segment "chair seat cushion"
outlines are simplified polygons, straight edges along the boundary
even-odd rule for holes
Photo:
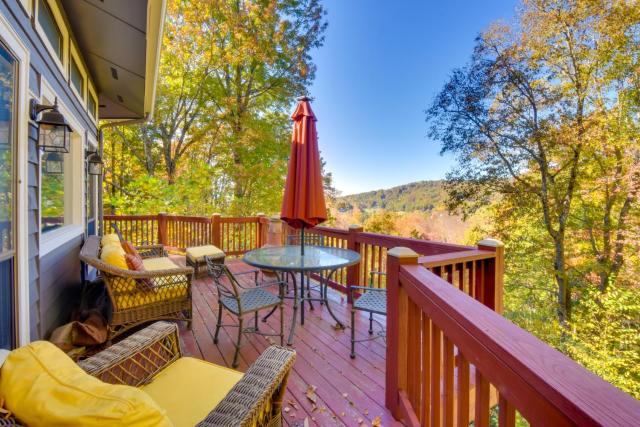
[[[143,259],[143,263],[145,270],[150,271],[168,270],[172,269],[179,268],[169,257],[160,257],[156,258],[151,258]]]
[[[211,245],[203,245],[205,246],[190,247],[186,249],[186,256],[194,261],[201,262],[204,260],[204,256],[208,256],[212,258],[224,258],[225,254],[222,250],[215,246]]]
[[[356,309],[370,311],[374,311],[385,315],[387,310],[386,305],[387,301],[385,292],[377,291],[365,291],[360,297],[356,299],[352,306]]]
[[[248,312],[257,310],[261,308],[274,306],[280,303],[280,297],[263,289],[257,288],[259,289],[251,289],[243,292],[240,297],[242,309],[243,312]],[[222,296],[220,299],[224,306],[235,314],[239,314],[238,305],[236,299],[230,297]]]
[[[161,407],[167,411],[167,415],[176,427],[185,426],[193,426],[205,418],[226,395],[237,382],[242,378],[243,374],[237,371],[201,360],[189,357],[182,357],[160,372],[149,384],[142,386],[142,390],[146,392]]]
[[[4,407],[10,411],[24,424],[30,426],[50,426],[54,425],[77,426],[101,426],[108,425],[131,426],[172,426],[164,410],[143,391],[134,387],[108,384],[93,377],[84,371],[56,346],[46,341],[37,341],[11,352],[5,361],[0,372],[0,397],[4,399]]]

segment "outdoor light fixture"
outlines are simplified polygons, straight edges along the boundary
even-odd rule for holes
[[[48,152],[44,160],[44,173],[51,175],[58,175],[63,173],[63,160],[62,155],[56,152]]]
[[[94,175],[98,176],[103,174],[103,162],[100,156],[97,151],[87,151],[86,156],[87,154],[87,170],[89,175]]]
[[[53,106],[39,104],[36,99],[31,99],[30,104],[30,118],[38,123],[38,143],[40,148],[46,152],[69,153],[70,137],[69,133],[73,131],[62,114],[58,110],[57,97]],[[40,120],[36,119],[41,112],[42,114]]]

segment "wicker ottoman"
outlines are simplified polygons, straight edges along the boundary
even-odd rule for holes
[[[199,277],[199,267],[205,264],[204,257],[207,256],[219,263],[224,265],[225,257],[225,253],[218,247],[211,245],[191,247],[186,249],[186,261],[187,265],[193,267],[195,276]]]

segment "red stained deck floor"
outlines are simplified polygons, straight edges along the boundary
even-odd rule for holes
[[[397,425],[384,406],[385,342],[379,339],[357,344],[355,360],[350,359],[350,330],[335,330],[333,320],[324,306],[314,303],[315,310],[311,311],[306,307],[305,326],[297,325],[293,347],[297,352],[297,359],[289,379],[283,415],[286,426],[303,426],[307,418],[309,425],[332,426],[337,425],[360,426],[370,426],[378,415],[383,426]],[[217,364],[230,366],[233,357],[236,328],[222,328],[217,345],[213,343],[217,313],[217,292],[210,278],[195,280],[193,288],[193,330],[187,330],[182,324],[180,333],[184,352],[195,357],[202,358]],[[279,337],[268,337],[252,334],[245,334],[244,345],[241,350],[239,370],[244,371],[271,342],[279,344]],[[334,313],[347,326],[350,322],[350,309],[343,294],[330,290],[329,296]],[[359,338],[368,337],[368,317],[363,313],[358,313],[356,328]],[[279,312],[277,310],[266,323],[259,323],[261,329],[272,332],[279,328]],[[292,300],[285,300],[285,338],[288,333],[292,315]],[[246,271],[249,267],[239,261],[230,261],[229,265],[232,271]],[[315,405],[307,398],[305,392],[309,386],[315,386],[317,399]],[[226,313],[223,323],[235,323],[235,319]],[[239,276],[239,280],[252,281],[253,275]],[[374,330],[380,327],[374,324]]]

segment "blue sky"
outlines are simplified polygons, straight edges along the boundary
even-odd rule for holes
[[[319,145],[329,171],[333,173],[336,188],[346,194],[385,188],[419,180],[443,178],[452,165],[452,159],[439,156],[439,144],[428,139],[424,112],[433,97],[442,87],[453,68],[464,65],[472,51],[475,37],[492,22],[499,19],[508,21],[513,17],[516,0],[439,0],[325,0],[329,23],[324,46],[312,54],[318,68],[316,79],[308,94],[315,98],[313,105],[318,121]]]

